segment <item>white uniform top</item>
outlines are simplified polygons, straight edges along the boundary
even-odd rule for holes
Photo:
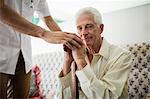
[[[18,58],[20,50],[22,51],[25,62],[25,66],[26,72],[27,73],[31,70],[32,62],[31,43],[30,36],[23,34],[19,33],[9,26],[5,24],[0,21],[0,73],[13,74],[15,74],[16,65]],[[37,11],[39,15],[43,17],[46,16],[50,16],[50,13],[48,9],[48,4],[47,6],[46,0],[5,0],[5,4],[7,5],[16,11],[21,15],[31,22],[34,11]]]

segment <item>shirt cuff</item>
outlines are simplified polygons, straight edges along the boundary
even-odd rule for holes
[[[76,74],[78,78],[82,88],[83,86],[84,88],[84,92],[86,88],[86,90],[94,90],[99,93],[99,96],[103,97],[104,93],[104,92],[106,88],[103,82],[102,81],[97,79],[96,76],[90,66],[91,65],[86,65],[82,70],[76,71]],[[89,88],[91,89],[88,89]]]
[[[84,83],[89,83],[93,80],[91,79],[94,79],[95,75],[92,70],[90,66],[91,65],[87,65],[81,70],[76,71],[76,74],[79,80],[81,85],[86,84]]]
[[[59,79],[61,83],[62,87],[62,89],[64,89],[70,86],[71,80],[72,76],[71,78],[72,73],[70,71],[66,76],[62,77],[63,73],[62,75],[62,70],[59,75]]]

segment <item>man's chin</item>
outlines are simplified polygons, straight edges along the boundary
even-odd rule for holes
[[[86,46],[87,49],[90,54],[94,54],[95,52],[92,46]]]
[[[91,47],[93,46],[92,42],[84,41],[82,42],[86,45],[84,46]]]
[[[88,42],[83,43],[87,46],[89,46],[89,47],[93,45],[89,42]]]

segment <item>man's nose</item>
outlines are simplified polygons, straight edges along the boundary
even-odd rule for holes
[[[83,28],[81,32],[81,36],[84,36],[88,34],[88,33],[87,29]]]

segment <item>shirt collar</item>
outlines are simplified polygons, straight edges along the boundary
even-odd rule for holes
[[[102,44],[100,49],[99,52],[94,54],[95,55],[100,55],[107,59],[108,59],[109,55],[109,49],[110,45],[107,41],[107,40],[103,38]]]

